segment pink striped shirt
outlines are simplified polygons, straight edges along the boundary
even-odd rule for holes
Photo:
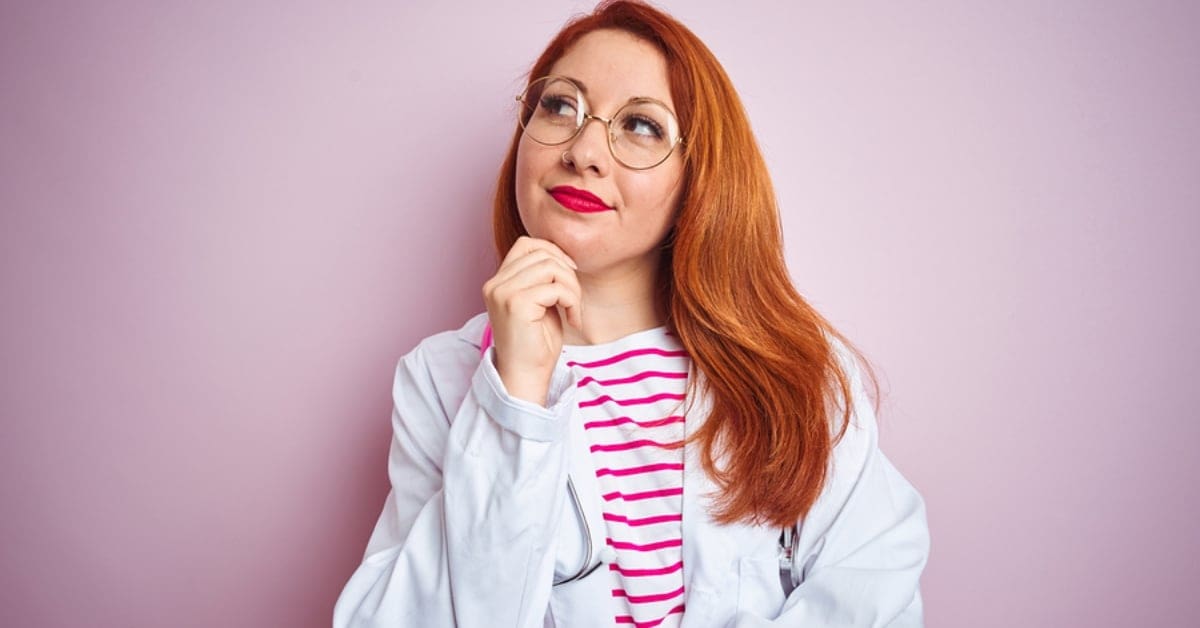
[[[684,424],[683,405],[691,360],[676,339],[662,327],[639,332],[605,345],[566,346],[567,366],[577,373],[579,406],[603,501],[603,513],[607,534],[606,543],[614,552],[617,560],[609,566],[615,626],[626,628],[671,628],[681,623],[685,598],[682,567],[682,496]]]

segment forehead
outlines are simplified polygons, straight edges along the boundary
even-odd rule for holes
[[[634,97],[649,97],[664,102],[673,109],[665,57],[654,45],[627,32],[607,29],[590,32],[577,40],[551,68],[549,73],[574,79],[585,87],[588,102],[595,107],[624,102]]]

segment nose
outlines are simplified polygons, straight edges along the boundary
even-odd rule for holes
[[[590,170],[598,176],[607,176],[612,168],[612,158],[608,141],[608,124],[606,120],[591,114],[585,114],[583,126],[575,137],[570,143],[569,149],[571,160],[564,162],[567,167],[581,170]],[[593,126],[593,121],[598,123]]]

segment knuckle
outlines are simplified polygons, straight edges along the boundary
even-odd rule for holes
[[[491,293],[491,301],[498,304],[502,305],[508,302],[510,298],[508,291],[498,288]]]

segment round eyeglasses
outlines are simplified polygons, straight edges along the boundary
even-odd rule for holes
[[[581,88],[569,78],[550,75],[533,81],[516,100],[522,103],[518,118],[525,134],[535,142],[551,146],[565,143],[577,136],[590,119],[598,120],[606,125],[608,144],[613,157],[626,167],[636,170],[650,169],[664,162],[683,140],[677,118],[663,102],[649,98],[634,98],[621,107],[611,118],[606,119],[589,113]]]

